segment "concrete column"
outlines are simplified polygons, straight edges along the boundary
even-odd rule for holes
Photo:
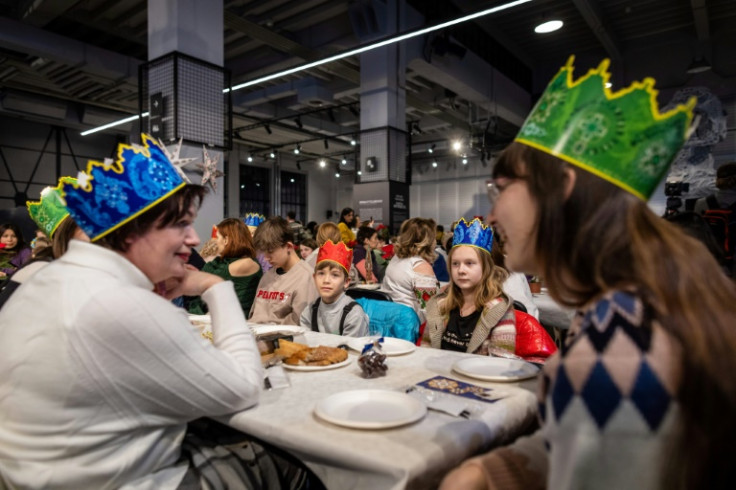
[[[406,139],[405,135],[406,119],[405,79],[406,63],[405,47],[401,42],[370,51],[361,55],[361,108],[360,163],[358,167],[362,173],[354,187],[354,211],[363,219],[374,218],[377,223],[385,224],[396,231],[403,220],[408,217],[409,190],[405,181],[406,159]],[[406,5],[404,0],[388,0],[385,12],[376,12],[377,16],[386,19],[383,31],[377,34],[384,36],[398,33],[406,27]],[[374,7],[378,8],[379,4],[374,2]]]
[[[222,2],[205,2],[194,0],[148,0],[148,59],[152,60],[173,52],[178,52],[218,66],[223,66],[224,58],[224,18]],[[203,243],[210,237],[212,225],[222,220],[224,216],[225,183],[223,178],[217,178],[217,193],[210,190],[201,206],[195,227]],[[194,157],[202,161],[202,145],[194,145],[185,143],[181,150],[181,157]],[[231,194],[233,187],[239,182],[238,161],[227,165],[229,190]],[[210,156],[218,159],[218,170],[226,172],[223,152],[213,149],[207,149]],[[201,183],[201,173],[187,171],[193,183]],[[237,217],[238,209],[236,204],[232,213],[227,213]]]

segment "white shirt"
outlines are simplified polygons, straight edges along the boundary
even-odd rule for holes
[[[525,275],[521,273],[515,273],[509,272],[509,276],[503,285],[503,291],[514,300],[521,302],[527,308],[527,313],[535,317],[535,319],[539,320],[539,313],[537,305],[534,303],[533,296],[531,292]]]
[[[416,257],[400,258],[395,256],[390,261],[386,269],[382,285],[381,290],[388,293],[394,302],[403,304],[413,308],[423,324],[425,317],[424,307],[420,303],[414,290],[421,289],[438,289],[439,284],[434,274],[430,276],[418,273],[413,268],[419,264],[426,261],[420,257]]]
[[[248,408],[258,402],[262,380],[262,369],[257,348],[230,281],[216,284],[202,295],[211,313],[214,345],[202,338],[190,323],[184,310],[152,292],[153,285],[139,269],[118,253],[93,244],[72,240],[68,252],[26,281],[0,311],[0,463],[0,472],[15,486],[27,488],[176,488],[187,468],[176,464],[187,422],[206,415],[217,416]]]

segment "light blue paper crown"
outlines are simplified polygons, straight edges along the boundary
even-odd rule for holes
[[[493,232],[491,228],[483,224],[479,219],[475,218],[469,223],[462,217],[454,229],[453,236],[453,242],[452,247],[463,245],[474,246],[487,252],[491,253],[493,241]]]
[[[68,210],[81,229],[94,241],[101,238],[150,209],[186,185],[163,150],[150,136],[143,134],[141,138],[144,146],[122,144],[118,145],[116,160],[106,159],[104,163],[89,160],[86,172],[80,172],[75,184],[63,183],[61,189]]]
[[[262,222],[266,219],[264,215],[256,213],[247,213],[243,219],[246,226],[258,227]]]

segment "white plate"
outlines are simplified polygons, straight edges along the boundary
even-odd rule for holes
[[[320,371],[333,369],[343,367],[348,365],[354,360],[349,357],[347,359],[341,362],[322,366],[293,365],[283,363],[283,367],[290,370],[299,371]]]
[[[380,289],[381,285],[379,284],[356,284],[352,286],[350,288],[357,289],[376,290]]]
[[[382,390],[358,390],[336,393],[319,402],[315,408],[315,415],[328,422],[345,427],[364,429],[385,429],[409,424],[418,421],[426,415],[427,409],[425,405],[411,396],[401,392]]]
[[[416,348],[416,345],[406,340],[389,337],[385,337],[382,346],[384,353],[388,356],[394,356],[406,354],[413,352]],[[360,353],[366,344],[373,342],[377,337],[362,337],[350,339],[347,344],[350,348]]]
[[[539,372],[538,368],[531,364],[520,360],[494,357],[478,356],[479,357],[466,358],[456,362],[453,366],[453,370],[459,373],[472,378],[489,381],[498,381],[505,382],[521,380],[535,377]]]
[[[303,334],[306,330],[298,326],[292,325],[277,325],[271,324],[265,325],[251,324],[250,327],[254,335],[263,335],[272,333],[277,332],[281,332],[295,334]]]

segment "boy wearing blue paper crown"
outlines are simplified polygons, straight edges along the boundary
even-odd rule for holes
[[[501,155],[492,172],[490,221],[504,240],[507,266],[512,270],[545,277],[550,296],[560,304],[581,310],[571,325],[567,344],[544,365],[538,388],[541,431],[471,461],[447,476],[441,488],[655,489],[734,488],[736,469],[730,456],[736,436],[736,328],[736,288],[704,246],[652,212],[646,202],[690,133],[695,98],[663,114],[659,111],[652,78],[614,92],[605,86],[610,76],[607,61],[575,80],[572,57],[552,80],[510,146]]]
[[[286,480],[296,487],[310,475],[302,465],[240,436],[240,443],[226,447],[187,431],[187,424],[203,416],[225,415],[257,404],[263,377],[259,353],[230,281],[186,267],[191,248],[200,242],[193,225],[205,188],[185,182],[161,147],[144,134],[143,146],[120,144],[115,159],[90,163],[74,182],[62,182],[60,193],[71,215],[93,243],[72,240],[66,253],[23,284],[0,312],[0,371],[7,374],[0,379],[0,475],[14,488],[178,488],[200,488],[205,482],[218,481],[231,488],[276,486]],[[208,304],[212,318],[213,343],[203,340],[187,319],[186,312],[152,291],[156,285],[169,299],[180,295],[200,295]],[[228,463],[223,466],[208,464],[209,459],[228,454]],[[249,474],[244,480],[237,475],[245,465]],[[219,470],[233,463],[238,469]]]
[[[314,281],[320,296],[302,312],[300,323],[303,327],[322,332],[355,337],[362,337],[368,335],[369,329],[369,319],[359,304],[345,294],[345,290],[350,284],[348,272],[352,262],[352,251],[341,241],[337,244],[329,239],[319,250],[314,275]]]
[[[427,325],[425,329],[425,339],[434,348],[486,355],[513,355],[516,347],[515,317],[511,299],[503,292],[502,285],[508,275],[504,269],[495,265],[491,257],[493,238],[492,230],[475,218],[469,223],[463,218],[455,228],[452,247],[449,254],[450,284],[446,291],[430,299],[427,305]]]

